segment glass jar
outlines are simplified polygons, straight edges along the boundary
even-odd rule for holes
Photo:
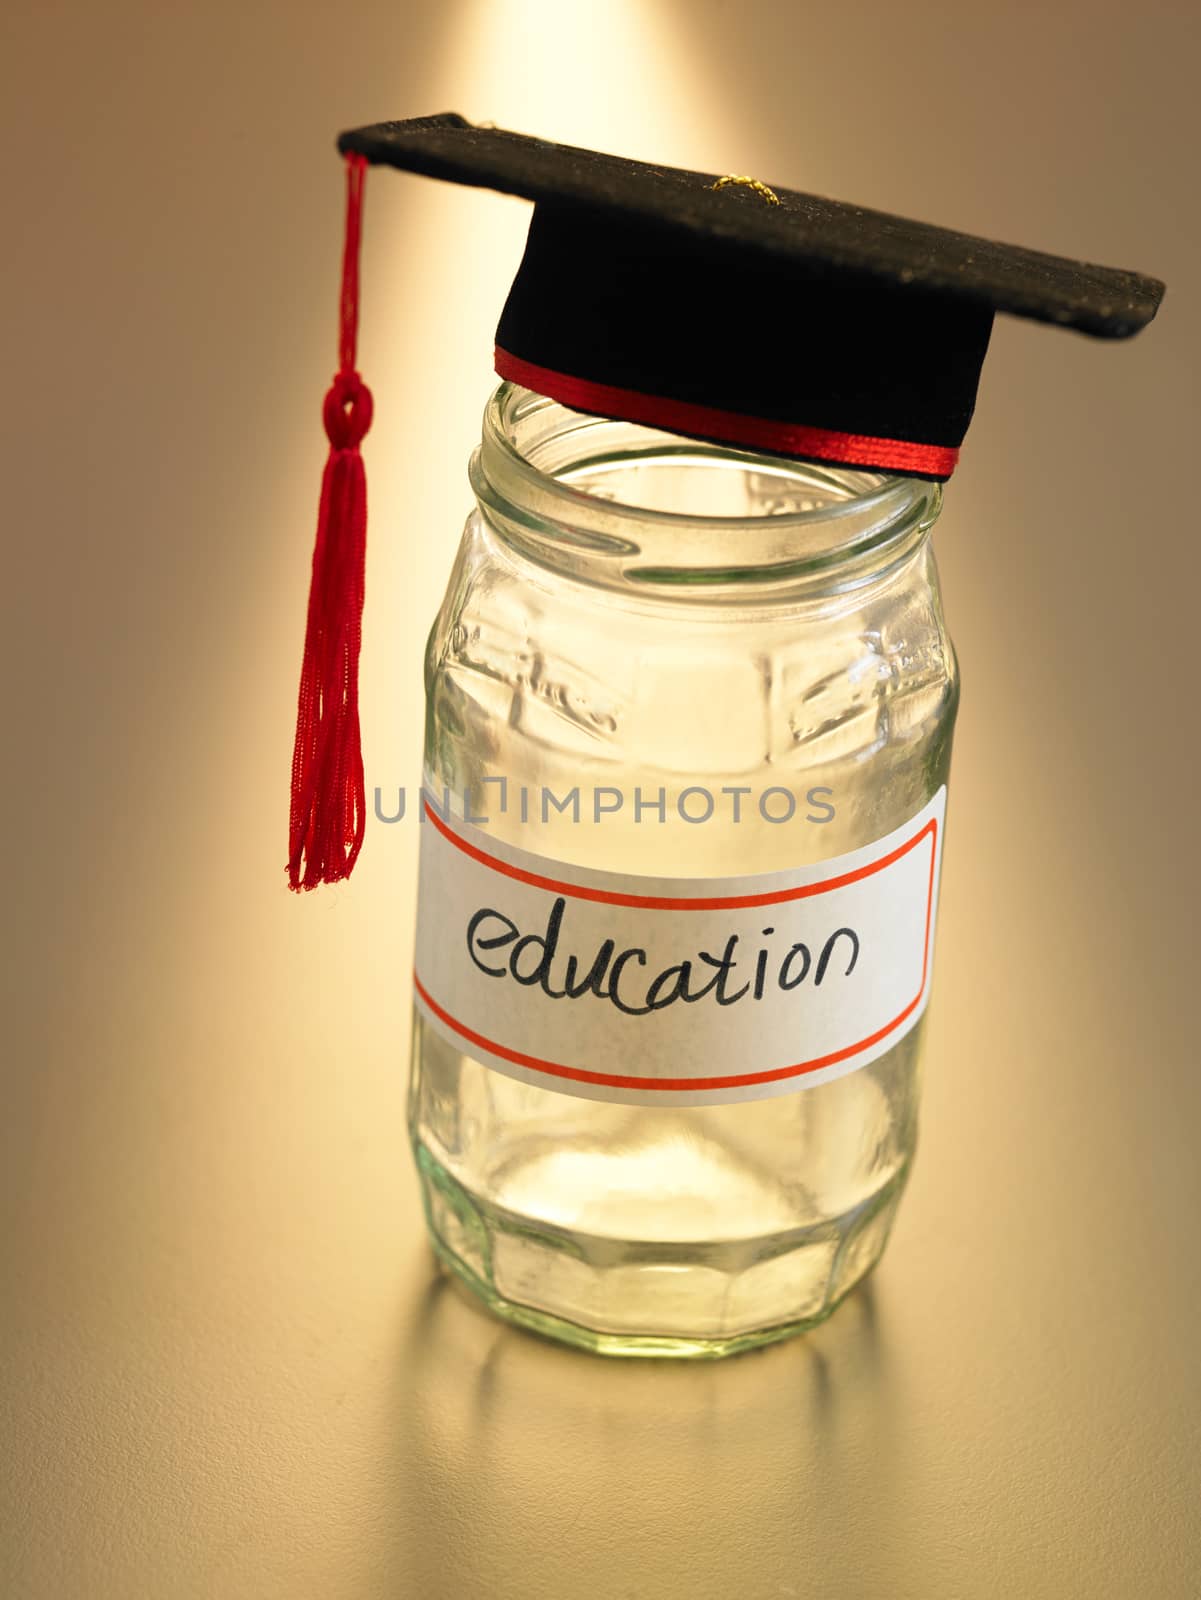
[[[610,1354],[722,1355],[793,1334],[823,1319],[880,1258],[913,1159],[941,821],[959,684],[928,534],[941,506],[937,484],[751,454],[577,413],[508,383],[493,395],[469,472],[476,499],[427,651],[426,764],[410,1126],[431,1237],[440,1259],[500,1316],[578,1345]],[[916,852],[929,844],[907,949],[887,959],[922,975],[902,1023],[872,1030],[871,989],[852,989],[860,935],[845,925],[772,946],[779,922],[858,891],[877,898],[833,919],[890,916],[881,889]],[[618,937],[547,980],[549,929],[595,914],[617,919]],[[447,950],[484,994],[470,1027],[444,990],[469,979],[428,975]],[[647,951],[661,934],[688,945],[687,976],[649,978]],[[540,1008],[570,1047],[552,1062],[516,1038]],[[525,893],[551,904],[531,937],[511,897]],[[713,917],[743,916],[738,964]],[[821,1049],[845,1035],[860,1053]]]

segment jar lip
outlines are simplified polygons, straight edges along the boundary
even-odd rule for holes
[[[530,389],[505,380],[492,392],[483,415],[484,446],[501,454],[506,470],[536,493],[551,490],[565,504],[585,513],[602,511],[609,525],[628,519],[630,523],[713,533],[738,530],[745,536],[761,529],[779,535],[791,527],[801,530],[833,521],[867,519],[879,527],[874,511],[889,525],[901,517],[909,520],[923,501],[928,509],[919,519],[928,525],[938,514],[942,488],[937,482],[905,475],[830,466],[790,457],[750,451],[626,423],[650,441],[661,437],[665,448],[693,449],[715,460],[761,465],[768,472],[788,474],[843,492],[840,497],[816,507],[762,514],[718,515],[668,510],[596,495],[535,464],[517,446],[511,431],[523,409],[526,416],[543,408],[561,413],[578,429],[610,425],[616,420],[577,412]],[[856,494],[853,485],[855,478],[869,481],[871,486]]]

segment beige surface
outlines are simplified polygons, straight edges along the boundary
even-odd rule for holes
[[[583,3],[327,7],[295,4],[13,7],[6,28],[6,354],[6,804],[7,1002],[0,1168],[0,1593],[8,1600],[537,1600],[1194,1596],[1199,1591],[1196,868],[1197,48],[1188,6],[821,6]],[[376,828],[353,886],[298,903],[283,891],[285,782],[321,445],[317,406],[332,363],[340,176],[328,135],[353,121],[448,108],[563,139],[781,181],[1164,275],[1173,291],[1150,333],[1118,349],[1004,322],[937,542],[964,675],[919,1168],[876,1284],[809,1340],[707,1369],[608,1365],[501,1330],[433,1281],[402,1133],[414,832]],[[420,648],[457,536],[494,319],[519,251],[526,211],[516,203],[381,174],[368,187],[363,366],[376,391],[365,713],[370,782],[411,782],[417,766]]]

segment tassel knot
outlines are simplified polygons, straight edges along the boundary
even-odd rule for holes
[[[371,393],[356,371],[337,373],[325,398],[323,412],[325,430],[331,446],[336,450],[357,448],[370,426],[373,412],[373,402]]]

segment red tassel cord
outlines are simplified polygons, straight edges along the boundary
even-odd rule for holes
[[[331,447],[323,478],[313,562],[292,769],[288,879],[291,890],[309,889],[349,877],[362,844],[365,825],[365,791],[358,709],[358,672],[364,592],[366,524],[366,481],[359,445],[372,420],[372,397],[355,368],[358,317],[361,220],[366,160],[354,155],[347,158],[347,207],[340,310],[339,369],[324,400],[324,426]]]

